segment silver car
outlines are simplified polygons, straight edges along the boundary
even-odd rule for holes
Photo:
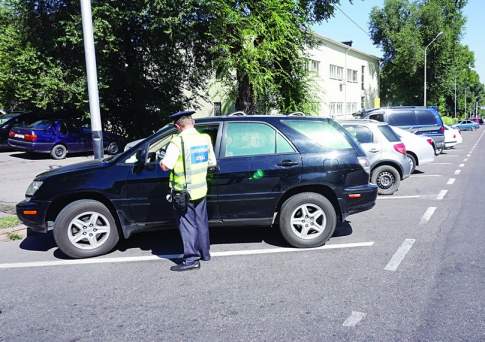
[[[405,145],[401,142],[400,138],[387,123],[363,119],[365,120],[353,120],[341,121],[340,123],[360,144],[367,156],[371,165],[371,182],[378,186],[378,193],[384,195],[393,195],[398,189],[401,181],[408,177],[411,172],[411,165],[407,156]]]

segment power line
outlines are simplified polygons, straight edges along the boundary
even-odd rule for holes
[[[371,38],[368,32],[369,31],[367,31],[355,21],[344,11],[339,7],[341,6],[335,5],[337,8],[339,10],[355,25],[370,38]]]

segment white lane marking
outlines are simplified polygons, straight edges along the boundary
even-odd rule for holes
[[[442,175],[436,174],[426,174],[428,175],[424,174],[426,175],[412,175],[412,178],[416,178],[431,177],[442,177]]]
[[[468,158],[466,158],[462,161],[465,162],[469,161],[468,160]]]
[[[455,183],[456,179],[454,178],[450,178],[447,183],[447,185],[453,185]]]
[[[384,200],[408,199],[416,198],[420,198],[422,196],[418,195],[411,195],[409,196],[378,196],[377,199]]]
[[[432,216],[436,210],[438,208],[434,207],[429,207],[425,212],[422,217],[419,224],[422,225],[428,223]]]
[[[353,327],[357,325],[360,321],[366,317],[366,313],[356,311],[352,311],[351,315],[344,321],[343,326],[346,327]]]
[[[181,258],[182,254],[169,254],[165,255],[157,255],[126,257],[119,257],[107,258],[105,257],[89,259],[67,260],[45,261],[24,262],[12,263],[6,263],[0,264],[0,269],[30,268],[37,267],[76,265],[112,263],[125,263],[130,262],[153,261],[163,259],[174,259]],[[218,257],[252,255],[267,254],[281,253],[324,250],[363,247],[370,247],[374,245],[374,241],[370,241],[366,242],[333,244],[326,245],[321,247],[313,248],[274,248],[246,250],[212,252],[210,256]]]
[[[431,164],[438,165],[450,165],[453,163],[449,162],[434,162]]]
[[[458,169],[456,170],[455,170],[454,174],[457,175],[459,175],[461,172],[462,171]]]
[[[405,239],[401,245],[394,254],[388,263],[385,267],[384,270],[389,271],[396,271],[406,255],[409,251],[415,242],[417,240],[413,239]]]
[[[470,152],[469,154],[467,154],[468,159],[471,155]]]
[[[443,200],[445,197],[448,191],[449,190],[441,190],[439,194],[437,195],[436,200]]]
[[[458,166],[460,167],[464,167],[466,165],[463,163]]]

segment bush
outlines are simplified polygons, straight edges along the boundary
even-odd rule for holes
[[[453,125],[458,122],[458,119],[453,117],[446,116],[442,116],[442,117],[444,124],[448,125],[449,126]]]

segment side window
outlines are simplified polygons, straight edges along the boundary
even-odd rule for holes
[[[378,121],[383,122],[384,122],[384,115],[382,114],[374,114],[369,116],[369,119]]]
[[[217,140],[218,131],[219,127],[219,124],[213,124],[211,125],[196,125],[196,128],[199,133],[207,134],[210,136],[213,147],[215,150],[215,144]]]
[[[68,129],[65,123],[65,122],[60,121],[62,122],[59,122],[59,130],[62,134],[66,134],[68,133]]]
[[[280,133],[276,134],[276,153],[280,154],[287,153],[292,153],[296,151],[294,149],[290,144]]]
[[[352,146],[346,135],[345,131],[339,126],[329,120],[282,120],[281,122],[294,130],[310,139],[313,142],[328,150],[335,150],[352,149]]]
[[[365,143],[373,143],[374,140],[372,131],[367,127],[365,126],[359,125],[355,125],[347,126],[348,125],[344,126],[347,130],[358,142],[362,144]]]
[[[433,125],[437,124],[437,120],[433,112],[432,112],[428,110],[416,110],[415,112],[416,116],[416,120],[418,125]]]
[[[393,126],[409,126],[416,125],[416,119],[415,114],[413,110],[400,110],[389,113],[388,119],[388,123]]]
[[[237,122],[228,122],[224,137],[225,145],[223,157],[249,156],[274,154],[276,150],[276,131],[271,127],[265,124],[259,123]]]

